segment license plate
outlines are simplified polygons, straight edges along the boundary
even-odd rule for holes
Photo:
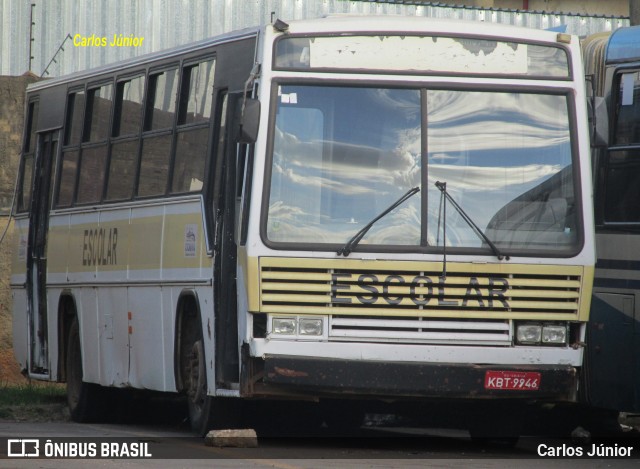
[[[526,390],[530,391],[539,390],[541,379],[541,374],[537,372],[500,371],[486,371],[484,385],[485,389],[512,390]]]

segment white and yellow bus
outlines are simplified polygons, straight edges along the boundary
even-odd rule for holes
[[[134,388],[187,394],[192,428],[199,432],[221,423],[229,404],[246,399],[279,398],[323,403],[338,399],[422,402],[432,399],[491,402],[574,401],[577,395],[594,268],[588,126],[579,40],[566,34],[497,25],[399,17],[337,17],[269,25],[33,85],[28,90],[24,146],[16,204],[13,276],[15,354],[23,370],[34,379],[67,382],[71,416],[80,421],[99,417],[104,388]]]

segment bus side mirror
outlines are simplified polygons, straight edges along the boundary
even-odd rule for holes
[[[604,98],[595,96],[588,100],[588,110],[591,135],[591,146],[595,148],[607,147],[609,143],[609,117],[606,102]]]
[[[246,98],[241,105],[244,108],[241,110],[239,122],[236,133],[236,143],[252,144],[256,142],[259,127],[260,113],[260,101],[254,98]]]

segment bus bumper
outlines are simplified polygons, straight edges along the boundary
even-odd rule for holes
[[[269,387],[298,394],[331,395],[367,397],[444,397],[467,398],[512,398],[538,400],[575,401],[578,382],[578,369],[570,365],[482,365],[462,364],[366,361],[273,355],[264,355],[264,372],[262,382]],[[506,376],[538,376],[539,380],[534,389],[495,389],[496,381],[489,378],[501,372]]]

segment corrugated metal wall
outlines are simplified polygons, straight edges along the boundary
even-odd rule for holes
[[[0,31],[0,75],[19,75],[29,70],[38,75],[42,74],[51,60],[56,59],[48,68],[49,77],[66,74],[142,54],[194,41],[232,30],[270,22],[271,12],[285,21],[290,20],[317,17],[335,13],[384,15],[391,14],[497,22],[544,29],[566,25],[567,32],[582,35],[611,30],[629,24],[628,19],[608,17],[587,17],[575,15],[444,6],[435,4],[414,5],[407,3],[335,0],[87,0],[80,2],[76,0],[0,0],[2,23]],[[75,47],[71,39],[65,41],[62,52],[56,52],[67,36],[76,34],[111,38],[116,34],[144,37],[142,47]],[[30,20],[33,12],[33,43],[30,63],[29,56]]]

